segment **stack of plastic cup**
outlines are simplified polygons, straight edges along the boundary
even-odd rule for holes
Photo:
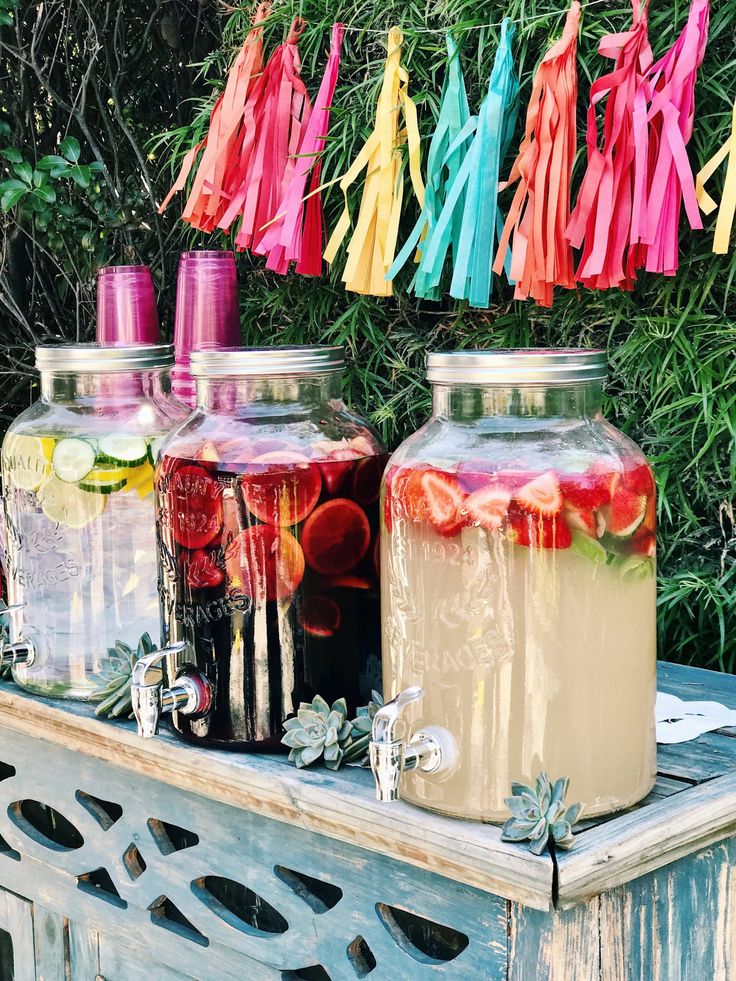
[[[218,250],[185,252],[181,254],[178,273],[174,337],[175,356],[176,362],[172,372],[172,390],[180,400],[193,407],[196,402],[196,388],[189,369],[190,355],[193,350],[239,347],[241,342],[237,293],[237,277],[234,255],[230,252]]]
[[[160,344],[160,333],[153,279],[149,267],[144,265],[103,266],[98,272],[97,291],[97,341],[104,344]]]

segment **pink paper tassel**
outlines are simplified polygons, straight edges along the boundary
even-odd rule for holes
[[[324,147],[329,125],[331,105],[339,73],[341,47],[344,33],[344,24],[334,23],[332,30],[331,48],[324,76],[308,123],[303,132],[293,175],[277,208],[275,218],[270,222],[257,246],[252,249],[254,253],[268,255],[267,268],[283,275],[288,272],[291,262],[296,261],[298,273],[318,276],[322,270],[323,226],[321,195],[314,193],[320,185],[321,165],[320,156]],[[305,202],[305,188],[311,171],[310,196]]]
[[[275,213],[279,202],[293,175],[297,159],[296,155],[303,131],[311,116],[311,104],[304,84],[299,75],[300,63],[297,43],[307,24],[300,18],[294,18],[286,41],[278,47],[269,60],[259,84],[250,125],[244,126],[244,137],[238,176],[239,186],[232,191],[231,203],[217,227],[227,230],[240,215],[241,222],[235,241],[237,250],[257,248],[264,233],[262,229]]]
[[[632,241],[638,239],[646,247],[638,251],[641,265],[646,265],[647,271],[674,275],[678,267],[678,230],[681,207],[683,203],[691,228],[703,228],[695,194],[695,184],[686,149],[693,130],[696,74],[703,60],[707,38],[709,18],[709,0],[693,0],[687,22],[677,40],[661,60],[652,66],[637,98],[640,104],[645,101],[650,104],[645,117],[639,108],[636,121],[646,153],[647,165],[646,172],[637,171],[637,200],[641,201],[632,232]]]
[[[635,278],[634,271],[641,262],[636,252],[641,246],[632,246],[632,222],[635,210],[634,189],[637,184],[637,168],[646,167],[646,156],[637,145],[634,124],[635,97],[653,61],[647,35],[647,1],[632,0],[633,22],[629,32],[604,36],[599,43],[599,53],[616,61],[615,70],[592,83],[587,118],[587,168],[566,234],[572,245],[583,250],[576,274],[578,281],[591,288],[602,289],[617,287],[632,289]],[[606,98],[603,132],[603,150],[598,149],[596,105]]]

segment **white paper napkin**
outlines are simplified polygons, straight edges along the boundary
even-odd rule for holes
[[[656,706],[656,739],[658,743],[667,744],[679,743],[691,740],[706,732],[725,727],[736,727],[736,711],[714,701],[685,701],[673,695],[657,691]]]

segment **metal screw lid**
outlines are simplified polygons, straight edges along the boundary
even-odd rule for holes
[[[570,348],[551,349],[523,348],[511,349],[454,351],[446,353],[433,352],[428,354],[427,365],[427,378],[431,383],[478,384],[493,384],[517,386],[526,385],[566,385],[605,380],[607,376],[606,354],[604,350]]]
[[[76,344],[42,345],[35,348],[35,364],[39,371],[98,373],[150,370],[171,367],[174,362],[174,350],[171,344],[145,344],[127,345],[82,343]]]
[[[190,362],[191,375],[198,378],[237,376],[247,377],[316,374],[341,370],[344,366],[344,349],[339,346],[296,346],[292,347],[252,348],[230,348],[214,350],[196,350],[191,353]]]

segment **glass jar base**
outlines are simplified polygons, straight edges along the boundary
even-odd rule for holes
[[[489,810],[478,810],[471,814],[467,808],[446,803],[439,806],[436,802],[428,803],[410,792],[402,792],[402,800],[415,806],[439,815],[460,819],[495,825],[502,825],[512,816],[507,809],[503,811]],[[609,798],[599,799],[593,804],[584,805],[581,819],[585,820],[612,815],[624,811],[640,802],[651,792],[657,775],[649,778],[642,786],[629,796],[616,799]],[[576,802],[574,794],[568,796],[568,805]]]
[[[76,686],[66,682],[35,683],[29,680],[22,680],[14,674],[13,681],[26,691],[32,694],[51,699],[67,700],[90,703],[98,701],[92,695],[95,688],[94,684],[87,686]]]

